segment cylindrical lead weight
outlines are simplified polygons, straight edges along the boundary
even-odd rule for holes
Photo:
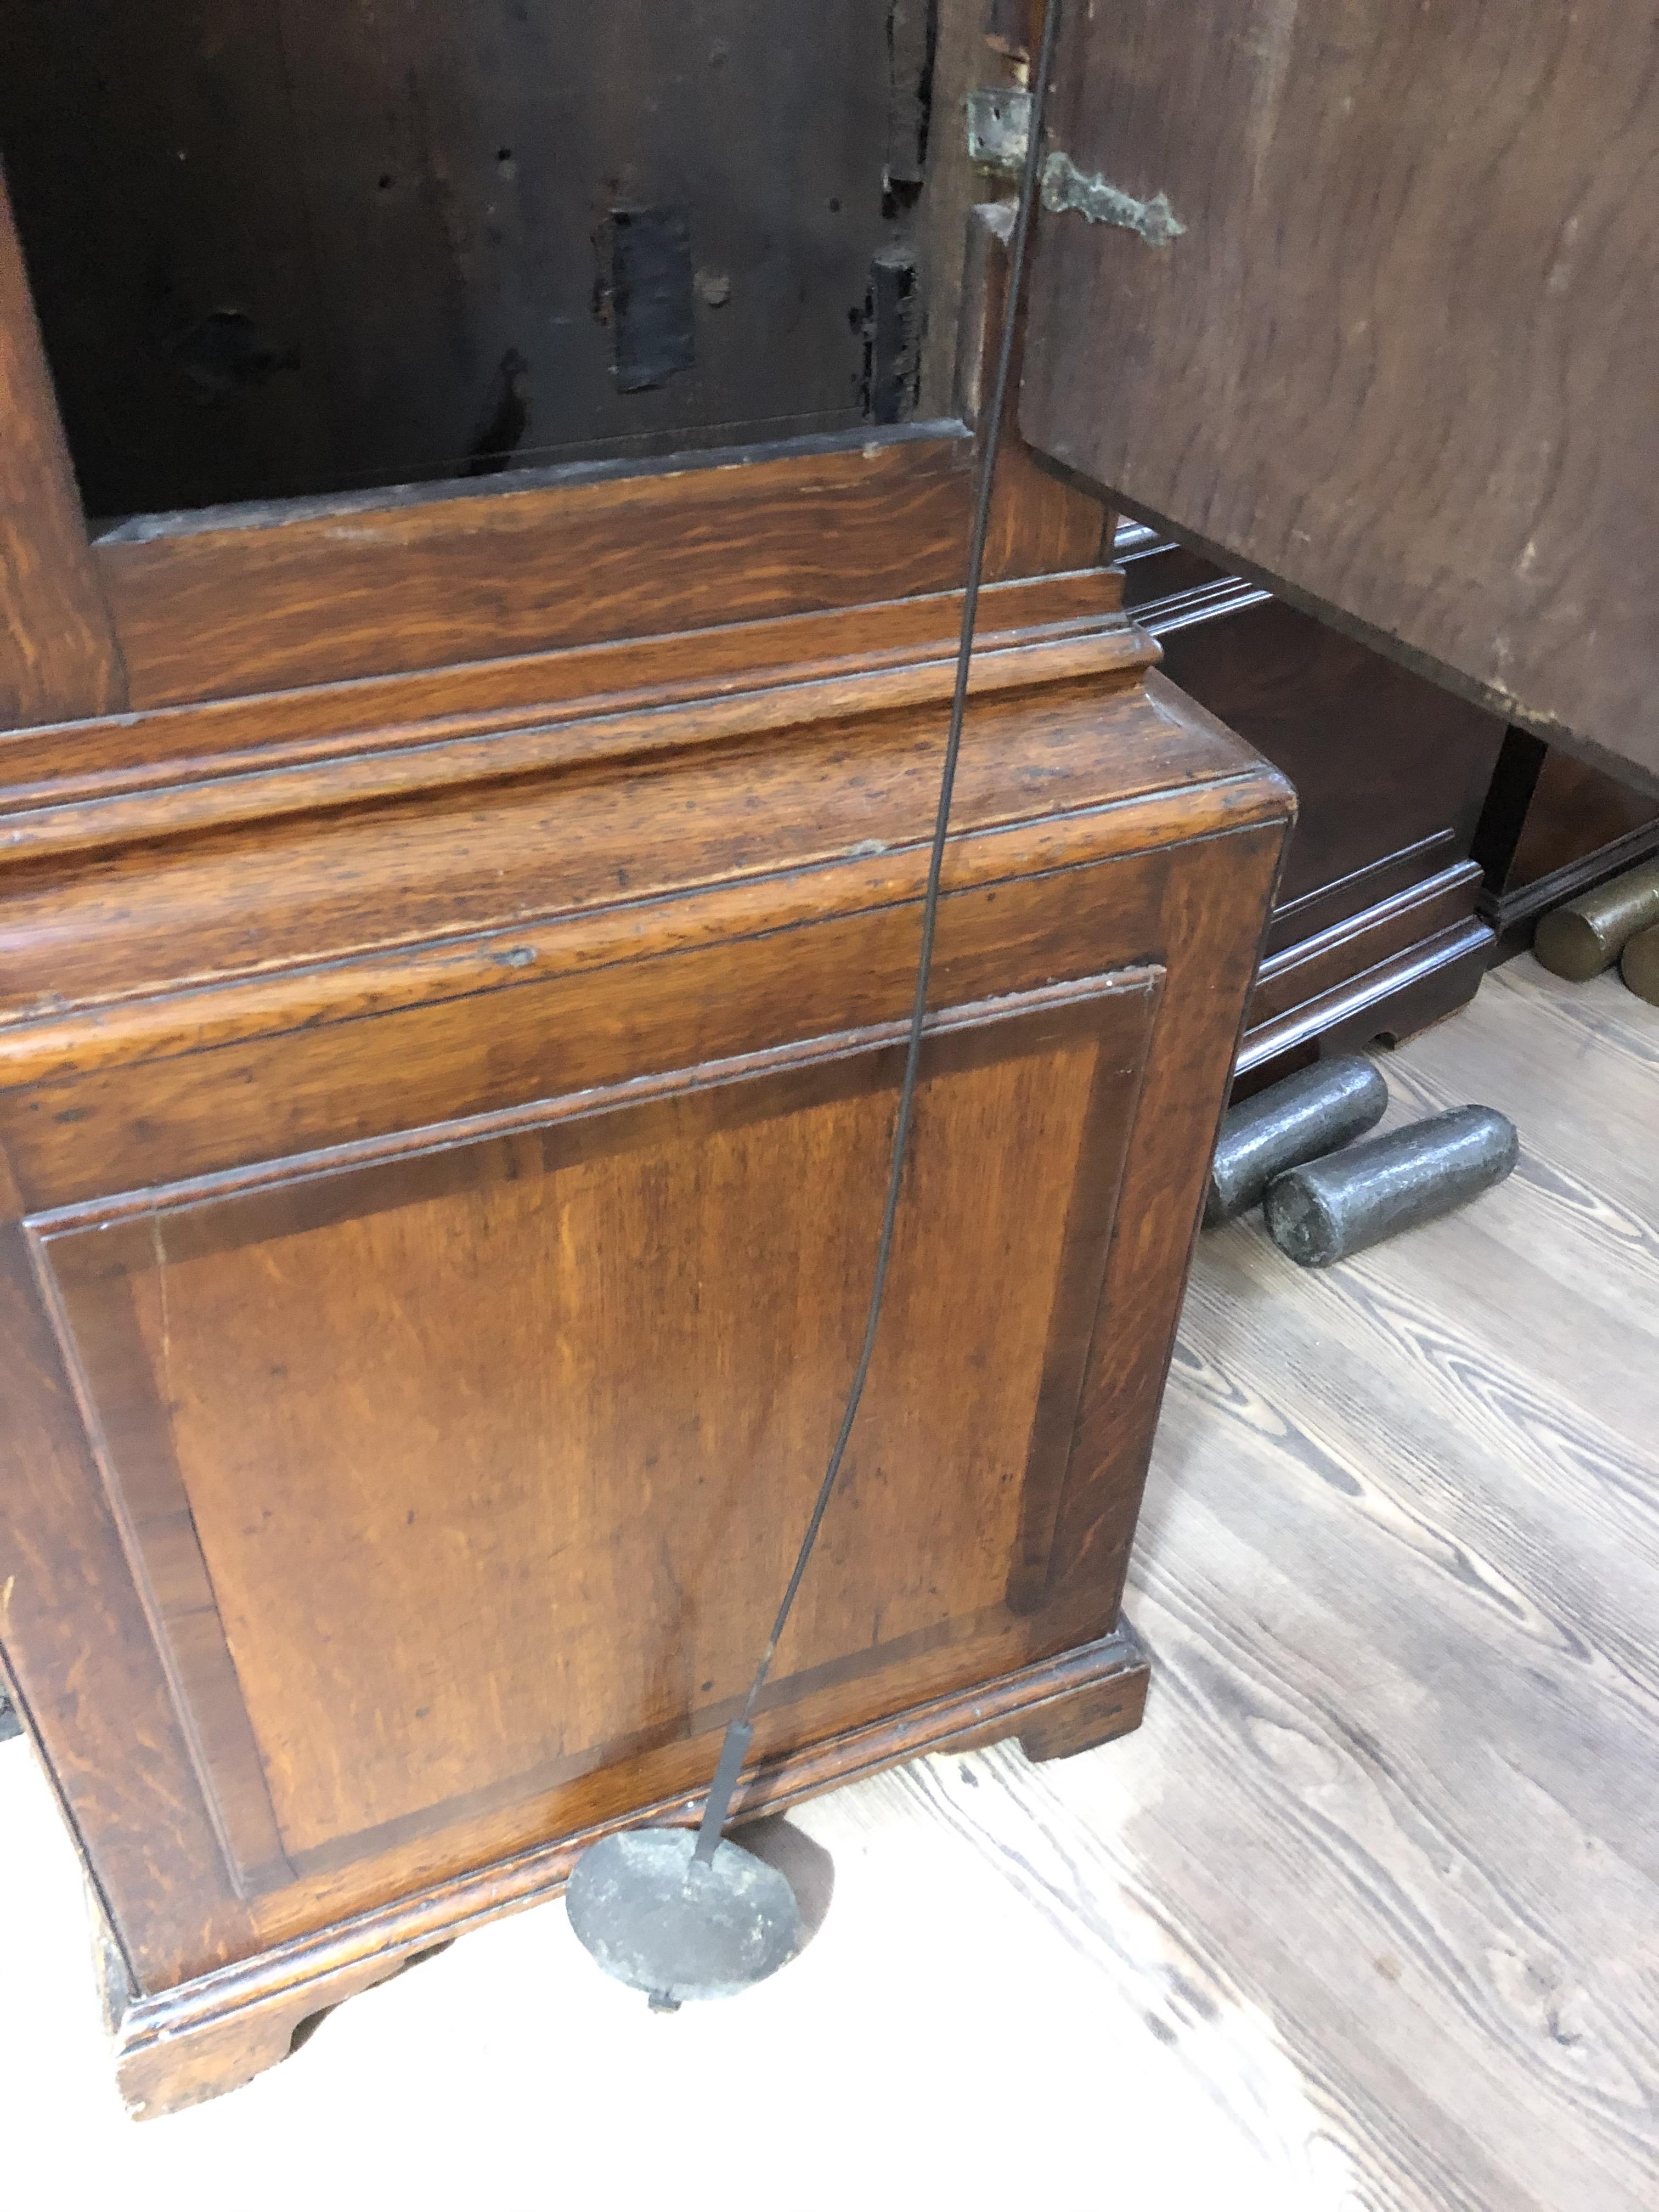
[[[1659,1006],[1659,929],[1644,929],[1638,938],[1631,938],[1620,961],[1620,975],[1639,998],[1647,998],[1650,1006]]]
[[[1659,860],[1632,869],[1544,916],[1536,927],[1534,945],[1535,956],[1548,970],[1568,980],[1584,981],[1608,968],[1635,934],[1659,924]]]
[[[1331,1152],[1374,1127],[1386,1110],[1389,1093],[1383,1079],[1369,1061],[1354,1055],[1332,1057],[1294,1074],[1230,1109],[1222,1124],[1208,1187],[1204,1218],[1206,1227],[1231,1220],[1260,1201],[1273,1178],[1285,1170]]]
[[[1285,1173],[1269,1188],[1265,1202],[1266,1225],[1280,1249],[1303,1267],[1323,1267],[1360,1251],[1395,1233],[1438,1217],[1506,1177],[1519,1155],[1518,1134],[1512,1122],[1492,1109],[1473,1105],[1458,1108]]]
[[[1629,988],[1641,999],[1659,1006],[1659,926],[1642,932],[1625,945],[1620,965],[1621,978]]]

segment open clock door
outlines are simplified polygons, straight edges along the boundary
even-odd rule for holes
[[[1608,0],[1593,10],[1448,0],[1116,0],[1102,7],[1070,7],[1054,73],[1021,422],[1037,450],[1304,606],[1630,781],[1659,790],[1659,22],[1650,0]]]

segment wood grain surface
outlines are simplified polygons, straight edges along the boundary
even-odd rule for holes
[[[125,703],[125,671],[88,548],[80,502],[55,404],[18,239],[11,218],[4,174],[0,170],[0,730],[119,710]]]
[[[100,538],[93,555],[129,660],[133,704],[146,706],[435,666],[607,638],[637,636],[954,586],[964,562],[973,445],[959,424],[924,431],[872,432],[798,448],[747,449],[659,468],[528,471],[495,478],[488,492],[441,485],[428,495],[194,511]]]
[[[726,1723],[785,1578],[862,1322],[870,1243],[862,1209],[823,1200],[880,1160],[902,1037],[891,1024],[687,1079],[648,1102],[582,1096],[507,1134],[173,1207],[48,1238],[44,1250],[95,1405],[112,1497],[125,1522],[229,1853],[249,1893],[338,1866]],[[1041,1596],[1160,979],[1144,970],[979,1008],[935,1026],[918,1100],[918,1159],[866,1417],[848,1468],[860,1509],[826,1527],[823,1572],[804,1589],[767,1699],[881,1673],[898,1654],[986,1634],[1015,1577]],[[901,1380],[916,1364],[951,1384],[925,1407]],[[783,1486],[775,1513],[747,1510],[756,1480]],[[865,1608],[849,1657],[848,1590]],[[937,1463],[949,1482],[918,1485],[908,1471]]]
[[[1465,860],[1504,734],[1503,726],[1475,708],[1279,600],[1240,605],[1241,591],[1207,616],[1195,592],[1146,603],[1139,596],[1163,563],[1143,556],[1127,570],[1126,604],[1163,647],[1164,674],[1270,759],[1296,786],[1299,806],[1268,945],[1276,952],[1368,908],[1391,892]]]
[[[1298,807],[1238,1062],[1239,1073],[1268,1082],[1296,1057],[1407,1037],[1474,995],[1492,952],[1491,932],[1475,916],[1484,878],[1470,854],[1505,732],[1494,717],[1238,577],[1224,574],[1186,546],[1145,524],[1120,523],[1113,537],[1127,609],[1164,651],[1164,675],[1244,738],[1294,782]],[[1543,752],[1542,741],[1515,732],[1521,744]]]
[[[949,661],[960,632],[961,594],[950,591],[800,616],[721,623],[704,630],[478,661],[445,668],[124,714],[0,736],[0,804],[9,817],[0,851],[12,851],[17,813],[39,805],[59,812],[76,801],[323,760],[335,755],[441,744],[459,737],[489,738],[562,720],[605,702],[614,708],[682,704],[712,689],[762,689],[781,674],[799,684],[907,662]],[[981,593],[974,659],[1100,628],[1117,612],[1120,580],[1114,570],[1096,568],[1079,574],[987,585]]]
[[[501,1887],[502,1866],[701,1787],[790,1522],[856,1332],[865,1206],[891,1109],[945,714],[938,604],[914,629],[854,611],[763,672],[725,648],[581,660],[598,691],[541,668],[542,733],[475,716],[453,778],[366,793],[361,774],[400,751],[323,722],[309,808],[247,821],[193,812],[219,763],[82,803],[154,808],[100,851],[18,860],[7,876],[6,925],[38,997],[0,1036],[0,1138],[46,1337],[11,1425],[33,1461],[64,1428],[82,1519],[46,1530],[70,1571],[119,1587],[43,1620],[32,1590],[5,1622],[6,1661],[67,1797],[106,1740],[74,1719],[74,1697],[142,1654],[143,1674],[99,1719],[143,1718],[145,1753],[116,1760],[149,1814],[88,1791],[72,1810],[145,2014],[122,2033],[151,2112],[242,2081],[308,2011],[378,1978],[410,1945],[391,1922],[417,1900],[428,1940],[547,1893],[565,1859]],[[920,1127],[939,1139],[910,1177],[920,1262],[901,1240],[855,1486],[757,1729],[757,1765],[805,1758],[817,1788],[868,1768],[876,1721],[889,1759],[1001,1726],[1054,1756],[1133,1726],[1145,1669],[1117,1635],[1122,1580],[1210,1148],[1291,805],[1286,784],[1156,674],[1107,593],[1068,586],[1014,623],[1015,680],[975,694],[945,869]],[[269,1976],[263,2027],[213,1978],[228,1955]],[[52,1509],[50,1460],[0,1490],[0,1512]],[[229,747],[307,726],[301,721],[228,719]],[[18,752],[85,784],[43,736]],[[492,749],[524,738],[554,754],[506,763]],[[1029,1669],[1091,1653],[1076,1679]]]
[[[1504,889],[1531,885],[1601,849],[1642,836],[1659,844],[1659,802],[1617,782],[1570,757],[1552,751],[1544,761],[1517,842]]]
[[[1659,564],[1659,463],[1650,365],[1659,348],[1652,200],[1659,145],[1659,20],[1646,0],[1573,15],[1558,9],[1355,0],[1211,0],[1174,10],[1154,0],[1070,10],[1054,93],[1054,142],[1081,168],[1138,203],[1165,198],[1182,229],[1157,246],[1116,223],[1048,215],[1039,229],[1022,422],[1033,444],[1118,494],[1130,512],[1158,519],[1518,721],[1659,791],[1659,726],[1650,579]]]
[[[1023,327],[1016,334],[986,541],[985,574],[993,577],[1091,568],[1110,555],[1105,539],[1110,520],[1098,497],[1039,466],[1018,428],[1018,392],[1026,338]],[[951,412],[985,435],[1006,313],[1015,210],[1006,202],[977,204],[967,213],[958,337]]]

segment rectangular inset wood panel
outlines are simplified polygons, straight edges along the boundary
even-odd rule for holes
[[[285,1178],[219,1198],[181,1188],[139,1217],[46,1229],[42,1237],[118,1504],[229,1852],[250,1889],[330,1866],[724,1723],[746,1678],[805,1516],[852,1369],[869,1281],[902,1048],[896,1024],[791,1048],[727,1080],[713,1066],[665,1097],[555,1103],[540,1125]],[[872,1717],[891,1662],[1006,1622],[1011,1662],[1030,1652],[1031,1626],[1006,1608],[1013,1561],[1033,1604],[1067,1459],[1158,989],[1156,969],[1071,984],[939,1017],[929,1042],[886,1321],[847,1473],[781,1656],[774,1699],[867,1676]]]

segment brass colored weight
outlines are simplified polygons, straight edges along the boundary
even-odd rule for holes
[[[1585,981],[1609,967],[1636,934],[1659,927],[1659,860],[1629,871],[1544,916],[1537,926],[1534,944],[1535,957],[1551,972],[1572,981]]]
[[[1620,977],[1632,992],[1651,1005],[1659,1006],[1659,925],[1639,933],[1625,946],[1620,963]]]

